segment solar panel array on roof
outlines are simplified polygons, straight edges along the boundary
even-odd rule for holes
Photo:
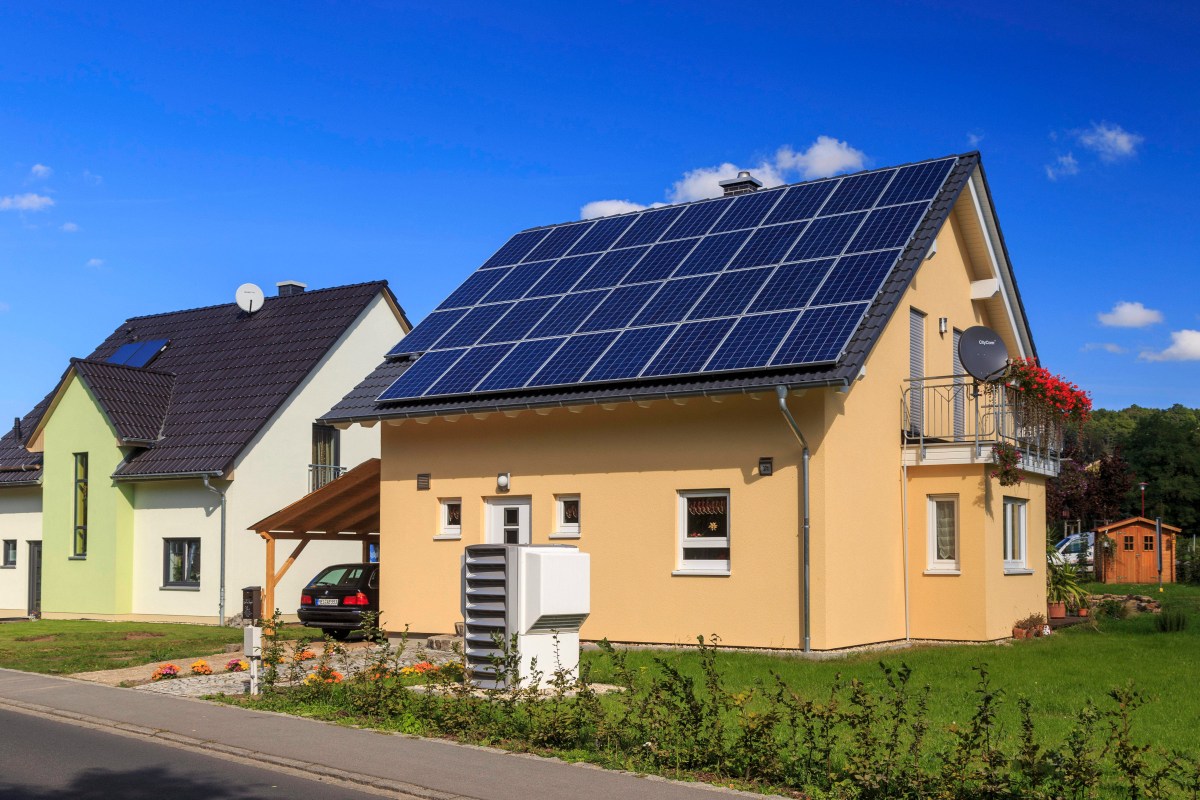
[[[387,355],[416,360],[380,397],[380,401],[547,388],[557,386],[823,364],[836,361],[940,190],[956,159],[949,158],[672,207],[525,231],[513,237]]]
[[[138,368],[144,367],[165,349],[169,341],[168,339],[151,339],[146,341],[123,344],[107,359],[107,363]]]

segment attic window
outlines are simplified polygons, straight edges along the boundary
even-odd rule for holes
[[[107,359],[107,363],[138,368],[146,366],[164,350],[169,343],[169,339],[152,339],[144,341],[128,343],[121,346]]]

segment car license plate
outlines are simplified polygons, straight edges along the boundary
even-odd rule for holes
[[[338,600],[335,598],[318,598],[316,601],[317,605],[322,606],[334,606],[338,605]]]

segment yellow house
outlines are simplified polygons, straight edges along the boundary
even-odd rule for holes
[[[723,198],[523,231],[512,238],[389,353],[386,361],[323,419],[338,426],[381,424],[381,605],[388,628],[446,632],[459,620],[459,565],[465,544],[496,542],[573,544],[591,555],[592,612],[580,635],[588,639],[670,644],[716,633],[729,646],[825,650],[910,639],[987,641],[1007,637],[1015,620],[1045,608],[1045,477],[1057,472],[1057,438],[1013,414],[1004,385],[980,383],[962,373],[954,347],[962,331],[981,324],[997,331],[1012,358],[1036,355],[977,153],[764,190],[748,173],[726,183]],[[996,441],[1021,448],[1025,482],[1005,487],[991,475]]]

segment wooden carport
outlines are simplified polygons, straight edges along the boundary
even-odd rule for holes
[[[263,614],[268,617],[276,610],[274,589],[304,549],[311,541],[362,541],[362,561],[369,561],[370,544],[379,542],[380,512],[380,459],[367,460],[345,474],[256,524],[250,528],[266,541],[266,572],[262,602]],[[281,540],[297,541],[296,546],[283,564],[276,570],[276,542]]]

